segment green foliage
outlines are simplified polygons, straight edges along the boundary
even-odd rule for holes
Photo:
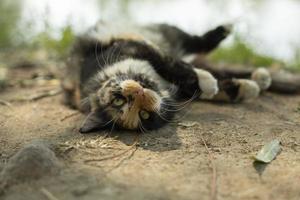
[[[273,58],[263,55],[261,55],[257,53],[248,45],[242,41],[239,37],[235,37],[234,43],[227,47],[223,47],[219,48],[210,55],[209,58],[213,61],[219,62],[220,61],[229,63],[234,64],[244,64],[254,66],[263,66],[267,67],[275,63],[283,63]]]
[[[6,48],[11,46],[15,44],[17,27],[17,23],[18,23],[21,16],[21,4],[19,0],[1,0],[0,3],[0,25],[1,29],[0,34],[0,44],[1,48]]]
[[[74,33],[71,26],[68,25],[60,31],[60,36],[57,38],[54,37],[51,30],[48,28],[44,31],[40,33],[34,38],[33,45],[46,50],[50,53],[54,54],[59,58],[64,58],[67,54],[70,47],[74,39]]]
[[[291,66],[292,68],[298,71],[300,71],[300,48],[299,48],[297,49],[296,50],[296,55],[294,61]]]

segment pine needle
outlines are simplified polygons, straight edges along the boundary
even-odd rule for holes
[[[139,135],[138,134],[135,138],[134,143],[132,145],[131,144],[129,148],[117,154],[110,156],[109,156],[102,158],[96,159],[92,159],[84,160],[84,163],[95,162],[99,162],[112,159],[119,157],[125,154],[131,150],[137,148],[137,144],[139,140],[137,139],[139,139]]]

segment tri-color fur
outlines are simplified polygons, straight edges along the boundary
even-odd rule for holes
[[[253,75],[253,80],[229,79],[218,82],[211,73],[202,69],[196,69],[193,65],[182,60],[183,56],[198,53],[206,53],[214,49],[230,33],[229,26],[220,26],[206,33],[202,36],[196,36],[190,35],[175,27],[164,24],[145,26],[129,26],[124,29],[119,26],[100,22],[84,35],[78,37],[72,50],[70,58],[67,63],[67,72],[62,85],[65,91],[65,102],[69,105],[89,114],[88,115],[80,130],[81,133],[91,132],[97,129],[118,127],[124,129],[145,131],[159,128],[171,121],[174,115],[179,109],[179,100],[184,99],[219,99],[234,102],[245,100],[257,97],[260,91],[260,87],[265,90],[269,85],[265,80],[269,81],[267,71],[261,70]]]

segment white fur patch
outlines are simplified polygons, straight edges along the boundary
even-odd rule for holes
[[[263,68],[259,68],[255,70],[252,74],[251,79],[255,81],[259,86],[261,90],[267,90],[270,86],[272,81],[270,73],[267,69]]]
[[[218,92],[219,91],[218,84],[217,80],[212,76],[212,74],[207,71],[200,69],[193,68],[195,69],[193,70],[197,73],[199,86],[202,91],[202,93],[200,96],[201,99],[212,99]]]
[[[239,93],[237,99],[241,99],[245,101],[257,98],[259,96],[260,90],[260,89],[257,83],[254,81],[246,79],[236,79],[232,80],[240,84]]]
[[[168,47],[161,33],[146,26],[140,26],[136,24],[125,21],[112,22],[98,21],[98,22],[95,27],[89,34],[91,37],[96,39],[100,42],[106,44],[110,42],[115,39],[129,39],[146,42],[149,45],[160,51]]]
[[[184,55],[181,59],[185,62],[190,63],[195,60],[195,58],[198,56],[195,54],[190,54],[188,55]]]
[[[223,26],[225,29],[228,35],[231,31],[232,33],[232,31],[234,27],[234,25],[230,23],[226,24],[223,25]]]

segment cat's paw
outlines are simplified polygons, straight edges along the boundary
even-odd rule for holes
[[[246,101],[257,98],[258,97],[260,92],[260,88],[258,84],[255,81],[246,79],[233,79],[233,82],[239,86],[238,94],[236,98],[236,101]]]
[[[221,25],[216,28],[216,33],[223,38],[225,38],[232,32],[233,26],[232,24],[223,24],[225,25]]]
[[[233,28],[233,24],[227,23],[229,24],[225,24],[221,26],[224,28],[224,33],[226,36],[232,32]]]
[[[251,78],[254,81],[258,84],[261,90],[267,90],[270,86],[272,81],[270,73],[267,69],[263,68],[259,68],[257,69],[252,73]]]
[[[219,91],[218,84],[217,80],[212,76],[212,74],[204,70],[195,68],[194,71],[196,72],[198,79],[198,83],[200,88],[202,92],[200,96],[201,99],[212,99],[218,92]]]

